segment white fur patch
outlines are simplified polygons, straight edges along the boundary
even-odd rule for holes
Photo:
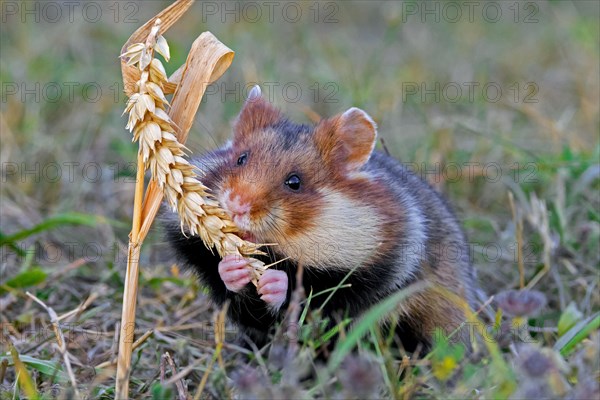
[[[316,227],[308,231],[295,235],[286,242],[279,245],[283,253],[305,265],[316,268],[349,270],[359,265],[363,265],[375,255],[381,243],[381,231],[380,227],[383,222],[375,207],[364,204],[358,203],[340,193],[329,190],[320,190],[325,200],[322,211],[316,218]]]
[[[262,93],[260,86],[258,84],[253,86],[248,95],[247,100],[251,101],[261,97]]]
[[[373,129],[376,133],[377,129],[377,125],[376,123],[368,113],[361,109],[356,107],[351,107],[351,108],[347,110],[343,113],[343,117],[345,118],[349,118],[351,114],[356,113],[361,114],[365,120],[366,119],[373,127]]]
[[[229,205],[233,202],[237,202],[239,198],[238,196],[232,197],[232,190],[228,189],[223,191],[218,194],[218,201],[222,207],[232,219],[236,226],[243,231],[249,231],[251,226],[251,222],[249,212],[242,214],[235,214],[229,209]]]

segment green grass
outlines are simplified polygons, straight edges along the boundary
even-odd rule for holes
[[[546,305],[535,314],[516,319],[493,303],[477,316],[489,330],[470,356],[440,334],[431,355],[415,360],[396,350],[392,338],[374,328],[373,320],[408,293],[402,293],[349,326],[347,321],[329,333],[317,313],[302,313],[298,333],[303,340],[288,358],[288,342],[249,352],[232,344],[233,328],[209,375],[203,398],[241,397],[534,398],[593,398],[598,394],[599,374],[600,172],[599,115],[600,69],[598,6],[596,2],[541,1],[521,6],[517,23],[510,2],[502,2],[503,17],[496,23],[486,22],[478,8],[472,23],[464,18],[455,23],[403,13],[412,2],[303,2],[303,18],[293,24],[284,20],[278,7],[270,24],[265,10],[259,22],[207,14],[202,1],[167,35],[173,57],[166,70],[173,72],[185,59],[188,47],[201,31],[209,30],[237,53],[232,66],[203,101],[187,145],[196,153],[222,145],[230,134],[230,122],[240,109],[246,83],[261,82],[276,104],[297,121],[308,122],[313,113],[328,117],[355,105],[368,111],[379,125],[379,134],[391,154],[414,168],[452,201],[469,239],[480,284],[488,296],[519,287],[520,275],[516,255],[517,226],[507,196],[513,194],[517,219],[521,219],[524,281],[546,297]],[[135,148],[126,129],[118,53],[128,36],[169,1],[139,2],[139,11],[120,1],[118,17],[106,2],[98,23],[87,22],[78,7],[70,23],[66,11],[61,22],[36,24],[33,16],[9,15],[0,25],[2,99],[0,109],[2,180],[0,186],[0,296],[3,337],[0,358],[0,398],[27,398],[33,389],[43,398],[68,398],[73,393],[63,381],[65,369],[46,311],[27,298],[25,291],[33,293],[59,314],[80,393],[96,398],[114,397],[114,370],[105,365],[116,356],[115,329],[120,317],[128,230],[132,214]],[[161,355],[169,351],[179,372],[193,364],[184,379],[192,397],[215,353],[211,306],[204,288],[173,264],[158,225],[146,240],[142,253],[136,337],[152,330],[153,334],[134,352],[131,397],[172,398],[177,391],[168,365],[161,385]],[[327,365],[315,358],[333,332],[342,337]],[[464,93],[454,102],[450,91],[427,95],[420,88],[433,89],[436,83],[461,87]],[[32,385],[16,386],[18,370],[9,346],[14,347]],[[486,84],[502,88],[502,98],[492,102],[481,89]],[[294,100],[282,90],[300,86],[303,95]],[[466,92],[470,81],[479,83],[471,99]],[[538,22],[525,23],[523,19],[533,11]],[[333,9],[336,22],[323,21]],[[57,85],[63,90],[59,97],[52,90]]]

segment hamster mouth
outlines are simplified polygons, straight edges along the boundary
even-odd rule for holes
[[[240,216],[234,214],[231,218],[236,226],[238,227],[239,231],[238,236],[242,239],[250,242],[257,243],[257,239],[255,235],[250,231],[249,226],[250,225],[248,216]]]
[[[257,239],[256,238],[252,233],[245,231],[244,231],[239,234],[239,236],[240,238],[247,241],[255,243],[257,243]]]

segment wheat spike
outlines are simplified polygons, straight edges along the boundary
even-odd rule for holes
[[[169,105],[163,90],[168,81],[164,66],[154,55],[155,50],[168,61],[169,49],[167,42],[160,34],[160,20],[157,20],[146,42],[131,44],[121,56],[128,59],[128,64],[137,66],[141,72],[140,79],[136,85],[136,90],[130,97],[124,112],[129,114],[126,128],[133,133],[133,141],[139,143],[139,153],[142,157],[145,170],[151,170],[151,179],[157,182],[170,208],[178,213],[183,233],[187,232],[192,235],[198,235],[209,249],[215,249],[220,256],[235,255],[246,257],[264,254],[256,244],[243,240],[238,236],[239,230],[198,178],[196,167],[192,166],[186,158],[185,146],[177,140],[173,122],[165,110]],[[261,261],[254,259],[250,262],[253,270],[253,281],[255,285],[266,267]]]

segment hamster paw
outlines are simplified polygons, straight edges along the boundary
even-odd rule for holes
[[[247,260],[237,255],[227,255],[219,262],[218,269],[219,274],[227,289],[234,292],[240,292],[251,280],[251,273],[248,262]]]
[[[259,280],[257,289],[259,294],[261,295],[261,299],[267,303],[272,310],[278,311],[286,299],[288,287],[288,276],[284,271],[268,269],[263,274]]]

